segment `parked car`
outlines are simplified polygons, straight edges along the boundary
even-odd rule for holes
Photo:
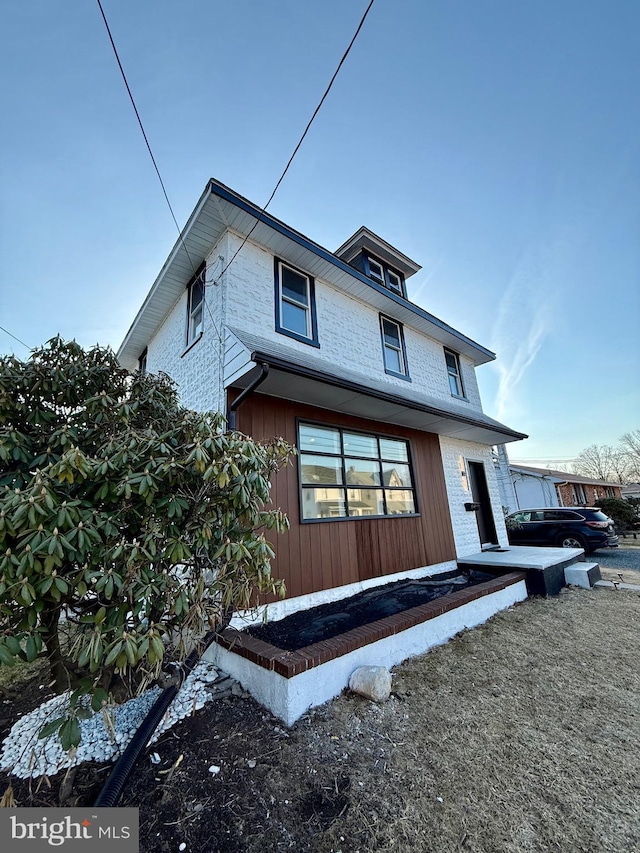
[[[507,532],[510,544],[574,548],[583,548],[587,554],[599,548],[618,547],[618,539],[613,521],[597,507],[547,508],[519,510],[506,517]]]

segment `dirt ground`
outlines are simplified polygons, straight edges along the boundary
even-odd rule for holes
[[[148,753],[157,750],[162,763],[153,766],[146,755],[134,772],[120,804],[140,807],[141,853],[174,853],[184,841],[186,853],[270,853],[275,850],[317,853],[368,853],[372,851],[493,853],[535,851],[638,853],[640,849],[640,779],[638,753],[640,738],[640,596],[633,592],[566,590],[556,598],[530,600],[394,670],[394,694],[381,706],[347,694],[304,717],[289,730],[251,700],[233,697],[217,701],[170,731]],[[62,792],[66,805],[92,804],[109,770],[83,766]],[[62,776],[37,784],[13,780],[17,805],[59,804]],[[4,725],[44,697],[36,680],[0,705]]]

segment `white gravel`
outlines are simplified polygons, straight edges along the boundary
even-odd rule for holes
[[[112,720],[115,739],[105,724],[102,711],[85,720],[80,720],[81,742],[77,749],[66,753],[61,747],[57,733],[45,739],[38,739],[38,733],[46,723],[64,715],[70,693],[54,697],[17,721],[3,742],[0,757],[0,768],[22,778],[54,775],[60,771],[87,761],[105,762],[118,759],[147,713],[161,692],[160,688],[154,687],[143,694],[119,706],[111,706],[106,710]],[[188,676],[155,732],[150,742],[155,742],[163,733],[185,717],[200,709],[216,696],[211,686],[219,676],[218,670],[205,660]]]

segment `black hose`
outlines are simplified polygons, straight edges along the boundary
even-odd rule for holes
[[[194,649],[180,667],[182,677],[179,685],[172,685],[164,689],[145,717],[113,769],[93,807],[116,807],[128,778],[140,756],[176,695],[180,687],[186,678],[193,670],[206,650],[215,638],[216,632],[209,632],[205,637],[200,649]]]

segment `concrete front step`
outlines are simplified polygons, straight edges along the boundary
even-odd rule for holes
[[[565,568],[584,562],[584,553],[583,549],[538,547],[530,546],[504,546],[469,555],[456,560],[460,569],[477,569],[498,575],[518,570],[526,572],[526,584],[529,595],[557,595],[566,584],[565,577]]]
[[[601,581],[601,575],[599,563],[578,562],[564,568],[565,584],[577,586],[588,589],[594,586],[596,582]]]

